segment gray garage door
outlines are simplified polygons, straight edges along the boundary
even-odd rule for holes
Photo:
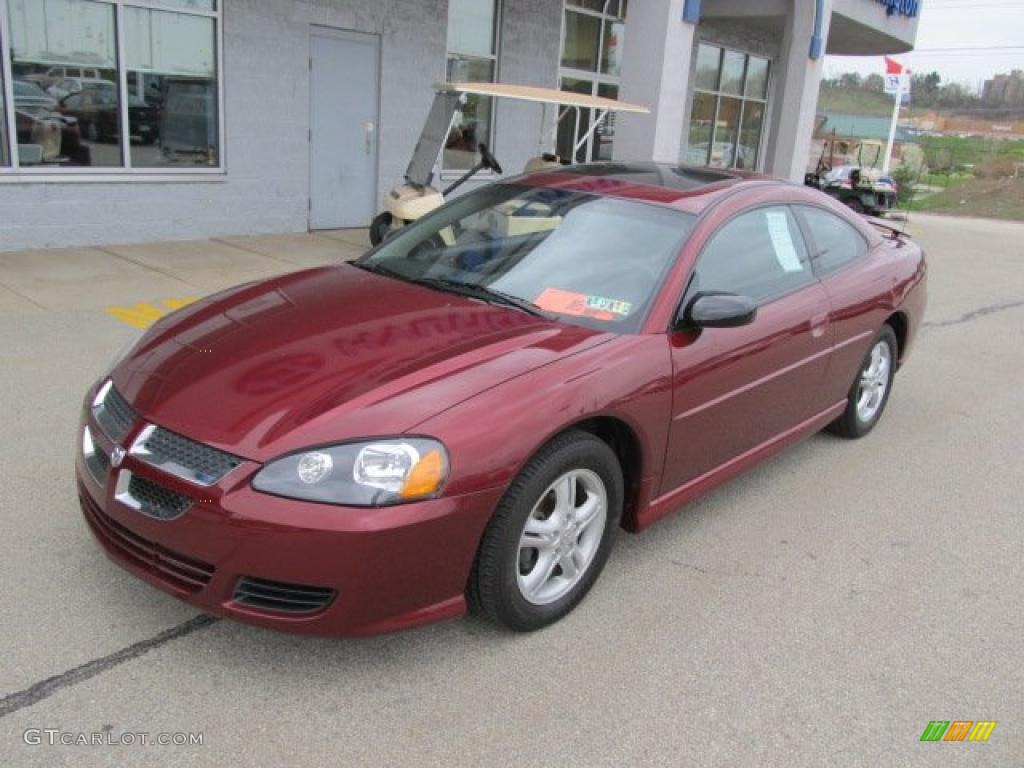
[[[379,40],[378,36],[316,27],[311,31],[310,122],[310,229],[367,226],[375,211],[377,174],[379,67]]]

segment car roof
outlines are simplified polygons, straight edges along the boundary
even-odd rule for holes
[[[522,176],[517,181],[537,186],[568,189],[607,196],[630,198],[664,205],[697,214],[726,194],[738,188],[772,183],[788,187],[790,183],[747,171],[651,162],[598,162],[540,171]]]

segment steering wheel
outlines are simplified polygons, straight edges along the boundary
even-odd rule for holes
[[[480,142],[478,149],[484,166],[499,174],[503,174],[502,167],[495,157],[490,151],[486,144]]]

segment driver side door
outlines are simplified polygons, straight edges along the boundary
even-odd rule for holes
[[[759,306],[752,324],[735,328],[683,328],[670,334],[673,380],[672,418],[661,495],[696,485],[800,427],[820,411],[819,395],[831,347],[828,295],[813,273],[799,225],[787,205],[769,205],[746,210],[728,220],[708,239],[697,260],[681,305],[685,307],[701,292],[720,291],[748,296]]]

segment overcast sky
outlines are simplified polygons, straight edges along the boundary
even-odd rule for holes
[[[908,54],[895,57],[916,73],[939,72],[944,81],[956,81],[979,87],[981,82],[995,74],[1024,68],[1024,0],[922,0],[916,50]],[[825,75],[830,76],[847,71],[856,71],[864,75],[874,72],[885,73],[882,57],[860,57],[828,56],[825,65]],[[927,52],[927,49],[967,48],[972,50]],[[1015,46],[1006,50],[999,50],[998,46]]]

